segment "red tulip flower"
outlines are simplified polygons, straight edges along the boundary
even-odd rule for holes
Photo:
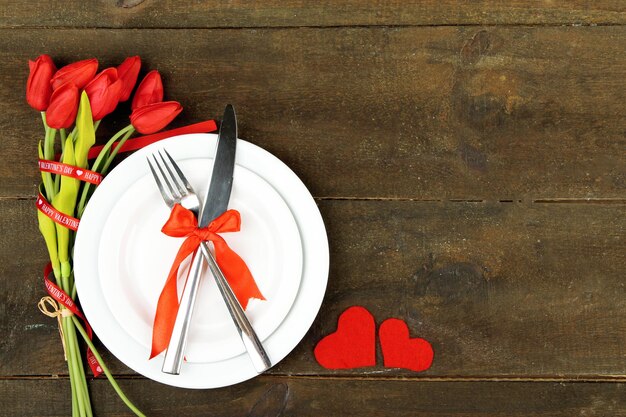
[[[134,110],[146,105],[161,102],[163,99],[163,86],[161,77],[158,71],[154,70],[148,73],[142,81],[137,89],[130,108],[134,111]]]
[[[85,91],[88,95],[91,107],[93,120],[100,120],[113,111],[120,100],[120,96],[123,88],[123,81],[118,78],[118,73],[116,68],[107,68],[99,74],[85,87]]]
[[[52,87],[50,81],[57,70],[50,56],[45,54],[38,57],[34,62],[29,60],[30,71],[27,83],[26,92],[27,101],[30,106],[39,111],[45,111],[48,107],[52,91]]]
[[[118,76],[122,80],[123,86],[119,101],[124,102],[128,100],[135,85],[137,80],[141,65],[141,61],[139,56],[133,56],[125,59],[117,68]]]
[[[77,86],[70,82],[67,82],[53,91],[46,114],[46,121],[48,126],[55,129],[68,128],[74,123],[78,109],[79,97],[79,92]]]
[[[143,134],[152,134],[162,129],[170,123],[183,109],[179,102],[172,101],[149,104],[141,107],[134,110],[133,111],[130,117],[131,123],[136,130]]]
[[[94,58],[76,62],[65,66],[58,70],[51,81],[53,90],[55,90],[67,82],[71,82],[79,89],[83,88],[86,85],[92,80],[96,73],[98,68],[98,60]]]

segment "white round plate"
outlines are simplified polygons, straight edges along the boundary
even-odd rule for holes
[[[167,275],[183,239],[169,237],[160,231],[170,212],[159,193],[151,174],[146,173],[141,177],[129,183],[129,175],[124,175],[124,183],[115,188],[114,205],[105,211],[101,210],[98,217],[105,222],[98,247],[98,277],[106,277],[106,285],[101,285],[104,296],[115,318],[129,335],[149,350],[156,305]],[[242,220],[241,232],[222,234],[230,247],[244,259],[266,301],[251,300],[246,310],[247,315],[261,341],[265,340],[280,324],[290,309],[297,293],[302,273],[302,253],[301,240],[294,218],[281,196],[262,178],[243,167],[236,165],[229,207],[239,210]],[[229,358],[245,352],[242,343],[214,280],[202,280],[191,327],[185,357],[188,362],[211,362]],[[186,159],[174,150],[170,154],[176,159],[179,166],[200,196],[204,196],[212,165],[210,159],[197,157]],[[181,270],[178,283],[179,295],[182,291],[188,268]]]
[[[138,151],[119,164],[94,193],[81,220],[74,252],[74,268],[78,292],[86,316],[99,338],[110,351],[129,367],[151,379],[171,385],[190,388],[214,388],[238,383],[256,375],[213,280],[204,278],[196,307],[186,357],[180,376],[161,373],[163,354],[149,360],[151,329],[156,303],[171,263],[182,240],[163,235],[160,231],[169,213],[148,170],[146,156],[164,147],[177,161],[200,196],[204,195],[216,141],[216,134],[195,134],[169,138]],[[287,166],[263,149],[238,139],[233,188],[229,207],[241,211],[242,227],[240,232],[222,234],[230,246],[245,260],[267,301],[251,300],[246,312],[274,364],[283,359],[297,344],[308,330],[318,311],[325,291],[328,272],[328,243],[322,219],[315,203],[305,186]]]

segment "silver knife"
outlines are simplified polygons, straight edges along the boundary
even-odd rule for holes
[[[179,309],[162,368],[162,372],[179,375],[186,345],[189,328],[199,285],[203,259],[206,259],[234,322],[256,370],[260,373],[272,366],[271,362],[261,343],[218,265],[206,242],[202,242],[200,248],[197,252],[191,267],[191,273],[182,295]],[[227,209],[232,187],[236,148],[237,128],[235,111],[232,105],[228,105],[225,110],[218,137],[217,146],[210,183],[205,198],[199,221],[199,227],[205,227]],[[197,256],[200,251],[203,256]]]

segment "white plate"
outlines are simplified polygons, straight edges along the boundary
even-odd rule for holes
[[[94,194],[84,214],[77,234],[74,263],[77,287],[84,311],[99,338],[111,352],[132,369],[150,378],[170,385],[192,388],[212,388],[234,384],[253,377],[256,373],[238,337],[213,281],[205,279],[196,309],[186,361],[178,377],[160,372],[163,354],[149,361],[150,328],[155,306],[170,264],[181,241],[161,234],[160,228],[167,218],[168,210],[162,202],[147,168],[145,157],[158,148],[166,148],[179,163],[199,194],[203,194],[217,135],[195,134],[167,139],[135,152],[110,173]],[[252,300],[247,312],[274,364],[283,359],[297,344],[309,328],[319,309],[326,286],[328,271],[328,245],[323,222],[313,199],[297,176],[278,159],[255,145],[239,140],[233,189],[229,207],[238,209],[242,215],[242,232],[223,235],[233,249],[246,261],[267,301]]]
[[[115,318],[129,335],[149,349],[151,342],[152,326],[157,302],[173,260],[183,239],[169,237],[159,231],[169,216],[169,210],[163,201],[151,174],[145,173],[134,181],[128,173],[124,177],[126,187],[116,188],[113,207],[98,215],[104,223],[98,248],[98,277],[106,277],[106,285],[101,285],[104,296]],[[301,240],[294,218],[281,196],[262,178],[243,167],[236,165],[229,207],[239,211],[242,219],[241,232],[222,235],[232,249],[242,257],[250,269],[266,301],[251,300],[246,310],[247,315],[261,341],[265,340],[283,320],[295,299],[302,275],[302,249]],[[213,362],[242,354],[245,350],[214,280],[210,279],[201,282],[185,356],[188,362]],[[210,159],[197,157],[186,159],[173,150],[172,155],[200,196],[205,194],[212,165]],[[184,268],[178,281],[179,295],[182,291],[188,268]]]

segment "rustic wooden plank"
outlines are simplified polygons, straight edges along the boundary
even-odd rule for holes
[[[602,0],[591,2],[583,0],[561,0],[545,2],[526,0],[515,0],[504,2],[492,0],[461,2],[453,0],[441,1],[388,1],[382,2],[357,0],[305,2],[295,0],[254,2],[211,1],[195,2],[181,2],[173,0],[126,0],[92,1],[76,0],[28,1],[10,0],[5,2],[5,11],[0,18],[0,27],[42,26],[87,27],[185,28],[307,26],[395,25],[524,24],[622,24],[626,22],[626,7],[621,0]]]
[[[253,380],[232,387],[209,391],[176,389],[143,379],[123,380],[120,384],[130,397],[148,416],[195,416],[202,415],[235,417],[286,416],[414,416],[502,417],[519,416],[549,416],[553,417],[578,415],[626,417],[626,385],[622,383],[486,382],[426,382],[399,380],[337,380],[277,377],[259,377]],[[68,380],[37,379],[33,380],[0,380],[0,397],[4,411],[15,417],[32,416],[35,409],[37,416],[66,416],[70,414],[69,385]],[[90,382],[95,414],[99,416],[132,416],[104,380]]]
[[[186,110],[178,123],[193,122],[220,115],[226,101],[237,105],[242,136],[278,155],[300,175],[316,196],[433,199],[455,199],[624,198],[626,164],[623,153],[626,119],[624,115],[626,64],[626,27],[495,28],[455,27],[423,28],[231,30],[0,30],[0,71],[4,85],[14,87],[0,90],[0,123],[3,133],[0,150],[8,162],[0,166],[0,196],[33,196],[38,178],[33,161],[41,129],[38,117],[25,103],[26,60],[46,51],[62,62],[97,55],[106,66],[120,61],[127,55],[140,54],[147,63],[146,69],[157,68],[163,72],[169,98],[183,101]],[[127,123],[126,110],[118,112],[117,129]]]
[[[626,340],[626,301],[623,274],[626,265],[624,205],[559,204],[446,203],[371,201],[320,201],[320,206],[327,226],[331,248],[331,269],[325,301],[314,325],[300,345],[271,372],[277,375],[326,375],[464,377],[623,377]],[[38,313],[35,302],[44,294],[40,273],[45,260],[44,249],[34,223],[33,200],[0,200],[0,230],[7,231],[0,236],[0,343],[0,376],[66,374],[54,321]],[[413,335],[427,338],[435,348],[435,360],[430,371],[418,374],[380,367],[334,372],[323,369],[313,360],[312,351],[317,341],[334,330],[339,313],[355,303],[369,308],[379,323],[390,316],[406,319]],[[110,357],[107,361],[117,373],[133,373]]]

